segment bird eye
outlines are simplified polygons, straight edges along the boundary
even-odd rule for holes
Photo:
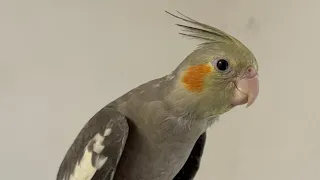
[[[216,69],[218,69],[220,71],[224,71],[228,70],[229,66],[229,64],[227,60],[223,59],[217,59],[219,60],[214,61]]]

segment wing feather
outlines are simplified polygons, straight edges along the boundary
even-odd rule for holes
[[[59,168],[57,176],[57,180],[92,180],[99,171],[108,172],[102,175],[106,177],[98,177],[101,179],[110,178],[107,180],[112,180],[114,174],[126,142],[129,131],[129,128],[126,117],[119,112],[109,107],[105,107],[99,111],[96,115],[92,117],[80,132],[68,150]]]

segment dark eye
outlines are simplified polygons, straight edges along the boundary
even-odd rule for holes
[[[216,68],[221,71],[226,71],[229,67],[228,61],[224,59],[220,59],[216,61]]]

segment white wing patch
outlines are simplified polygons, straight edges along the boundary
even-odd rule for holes
[[[104,132],[104,136],[109,136],[110,135],[112,130],[110,129],[112,128],[107,128]]]
[[[76,165],[74,169],[72,174],[70,176],[69,180],[89,180],[94,176],[95,172],[101,168],[106,162],[109,158],[102,155],[98,155],[94,157],[96,158],[95,160],[93,165],[92,163],[93,153],[88,150],[88,145],[92,143],[93,141],[93,151],[98,154],[101,153],[104,148],[103,142],[105,138],[105,137],[110,135],[112,130],[108,128],[105,130],[103,135],[99,134],[99,133],[95,135],[93,139],[91,139],[86,147],[82,157]]]
[[[95,165],[97,169],[99,169],[104,165],[108,158],[109,157],[100,156],[102,157],[98,157],[98,158]]]

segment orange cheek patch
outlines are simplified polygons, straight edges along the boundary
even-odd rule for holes
[[[195,92],[200,92],[203,90],[204,86],[204,80],[207,74],[211,72],[212,71],[212,67],[208,64],[201,64],[203,65],[198,65],[189,67],[186,71],[184,75],[182,80],[185,87],[187,89],[190,91]]]

